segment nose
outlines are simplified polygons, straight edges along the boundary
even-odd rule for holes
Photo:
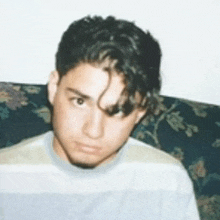
[[[83,130],[84,134],[88,136],[88,137],[92,139],[96,139],[101,138],[104,134],[104,113],[99,109],[95,109],[88,115],[87,115],[83,128]]]

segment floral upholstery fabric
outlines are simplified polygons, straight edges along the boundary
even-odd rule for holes
[[[143,119],[141,123],[135,129],[132,136],[153,146],[167,152],[181,161],[187,170],[194,184],[199,209],[202,220],[220,220],[220,106],[210,105],[171,97],[159,96],[160,104],[155,116],[149,116]],[[52,129],[51,122],[50,107],[47,98],[47,90],[45,85],[20,84],[0,82],[0,148],[8,147],[19,142],[24,139],[40,134]]]

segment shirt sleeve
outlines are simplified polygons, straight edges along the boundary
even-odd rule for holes
[[[191,195],[187,208],[186,212],[186,216],[184,220],[200,220],[198,209],[196,200],[194,194],[194,192],[192,192]]]

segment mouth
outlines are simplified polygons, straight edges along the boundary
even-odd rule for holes
[[[100,147],[88,145],[76,142],[76,147],[78,150],[88,154],[99,154],[101,150]]]

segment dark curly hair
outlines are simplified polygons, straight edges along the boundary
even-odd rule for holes
[[[113,71],[124,76],[124,81],[126,86],[117,105],[105,110],[111,115],[112,115],[121,110],[127,115],[131,113],[135,107],[147,109],[147,113],[152,113],[156,106],[158,94],[161,86],[160,71],[161,51],[158,43],[149,32],[146,33],[139,28],[133,23],[128,21],[117,19],[111,16],[104,18],[97,16],[92,17],[88,16],[72,23],[63,35],[56,54],[56,68],[61,78],[69,71],[81,63],[88,63],[101,66],[108,61],[108,66],[104,65],[104,70],[108,72],[110,76]],[[143,99],[137,103],[135,96],[138,92]]]

